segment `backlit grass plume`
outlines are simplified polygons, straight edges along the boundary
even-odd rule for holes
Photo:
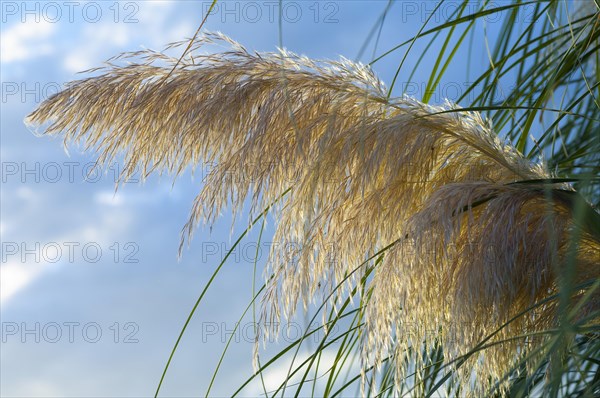
[[[85,147],[99,150],[99,163],[111,162],[119,153],[125,156],[124,180],[140,167],[144,176],[155,170],[179,174],[187,167],[205,162],[216,164],[196,199],[182,237],[189,237],[199,222],[212,223],[226,207],[238,212],[250,197],[254,215],[275,202],[276,232],[266,274],[268,281],[263,301],[262,321],[270,323],[292,316],[300,303],[305,308],[319,296],[334,308],[355,286],[365,282],[361,347],[363,367],[379,366],[388,355],[395,355],[397,381],[408,372],[403,357],[408,350],[441,341],[448,363],[468,353],[484,339],[488,347],[470,356],[458,378],[463,390],[479,394],[498,381],[517,364],[518,358],[534,352],[549,335],[541,332],[558,327],[560,300],[553,300],[567,274],[575,286],[599,279],[600,270],[600,244],[594,228],[594,213],[567,184],[556,184],[542,164],[533,163],[496,136],[491,126],[476,113],[463,111],[450,104],[438,108],[410,98],[388,99],[383,85],[366,66],[348,61],[315,61],[282,50],[276,53],[251,53],[221,34],[207,34],[195,41],[188,56],[181,62],[153,50],[124,54],[100,70],[99,75],[71,83],[68,88],[45,101],[27,120],[34,125],[44,125],[47,134],[64,134],[66,141],[83,142]],[[569,292],[566,305],[576,311],[568,320],[581,326],[598,315],[600,304],[597,292],[580,307],[575,300],[587,291],[579,288]],[[200,54],[201,45],[224,44],[226,49],[212,54]],[[588,212],[584,222],[577,222],[576,211],[581,206]],[[365,279],[366,266],[375,266],[374,273]]]

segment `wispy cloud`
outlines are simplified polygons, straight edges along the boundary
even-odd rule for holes
[[[0,267],[0,300],[3,306],[7,304],[18,292],[24,288],[41,275],[44,270],[44,265],[37,263],[24,263],[14,260],[9,260]]]
[[[1,63],[6,64],[18,61],[30,60],[43,55],[53,54],[54,47],[50,39],[56,32],[56,25],[47,21],[42,20],[38,22],[31,20],[25,21],[27,22],[14,24],[3,31],[1,37],[1,44],[2,52]]]

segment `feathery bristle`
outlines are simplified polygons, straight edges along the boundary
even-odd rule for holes
[[[291,317],[301,301],[305,307],[321,293],[326,297],[342,280],[342,292],[349,292],[360,280],[366,269],[353,270],[369,256],[395,241],[378,264],[368,287],[371,299],[366,303],[362,350],[364,363],[379,364],[386,353],[402,351],[440,335],[432,336],[419,325],[440,331],[448,360],[464,354],[507,322],[542,299],[558,292],[557,277],[569,254],[569,238],[575,226],[569,206],[548,199],[545,189],[515,181],[548,179],[552,176],[540,165],[527,160],[511,146],[500,141],[480,115],[449,104],[436,108],[410,98],[387,99],[384,87],[367,66],[347,61],[315,61],[287,52],[253,54],[221,34],[206,34],[194,43],[191,54],[173,70],[178,60],[152,50],[125,54],[116,59],[130,61],[124,65],[109,63],[98,76],[77,81],[42,104],[27,120],[35,126],[50,122],[46,134],[64,133],[66,141],[84,141],[86,148],[97,148],[100,163],[112,161],[119,153],[125,154],[124,180],[140,166],[143,176],[155,170],[177,174],[202,162],[217,164],[196,199],[182,237],[188,239],[199,222],[212,223],[225,207],[238,211],[251,194],[253,214],[259,212],[291,188],[283,202],[271,209],[277,221],[273,247],[266,271],[269,278],[261,319],[273,325],[281,317]],[[462,377],[463,389],[481,394],[488,387],[487,376],[497,380],[514,365],[518,351],[526,350],[526,337],[488,348],[481,357],[473,358]],[[556,309],[550,302],[538,311],[512,321],[495,336],[491,343],[556,325]],[[599,277],[600,245],[598,238],[584,232],[576,253],[576,283]],[[225,44],[229,49],[215,54],[197,54],[201,44]],[[405,372],[402,355],[397,355],[398,380]],[[469,382],[473,371],[479,382],[474,388]],[[328,300],[333,307],[341,293]]]

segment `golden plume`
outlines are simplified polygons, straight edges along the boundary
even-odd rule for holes
[[[44,125],[46,134],[65,134],[65,141],[84,141],[86,148],[98,149],[100,164],[125,154],[124,180],[139,167],[144,175],[156,170],[177,174],[202,162],[217,164],[195,200],[183,237],[189,237],[199,221],[212,223],[225,207],[238,211],[251,194],[253,214],[261,211],[291,188],[283,201],[273,208],[277,222],[273,246],[266,271],[269,278],[263,304],[263,322],[292,316],[300,302],[306,307],[321,293],[333,305],[362,280],[366,267],[356,267],[380,249],[393,243],[376,264],[374,276],[368,279],[362,342],[362,363],[379,365],[386,354],[396,353],[398,381],[406,372],[402,352],[433,339],[441,339],[447,360],[459,358],[487,337],[491,347],[472,357],[461,378],[464,390],[479,394],[515,365],[519,355],[531,349],[529,338],[516,336],[557,326],[557,302],[551,300],[534,311],[527,310],[559,291],[561,270],[573,262],[575,285],[598,279],[600,272],[600,245],[597,230],[598,213],[584,205],[593,220],[580,228],[573,215],[577,194],[565,184],[547,185],[553,176],[540,164],[529,161],[507,143],[502,142],[478,113],[464,111],[450,104],[436,108],[410,98],[387,99],[385,87],[367,66],[349,61],[316,61],[281,50],[275,53],[253,53],[219,33],[207,33],[193,43],[189,56],[180,62],[160,52],[144,51],[124,54],[109,62],[99,75],[74,82],[39,106],[28,118],[29,124]],[[597,293],[578,313],[580,320],[600,309]],[[201,45],[226,45],[221,52],[200,54]],[[576,231],[580,236],[575,245],[570,238]],[[474,374],[478,381],[475,385],[469,381]],[[337,294],[329,295],[341,283]],[[296,248],[291,259],[289,247]]]

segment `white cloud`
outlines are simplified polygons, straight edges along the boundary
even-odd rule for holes
[[[36,195],[32,189],[28,186],[23,185],[16,189],[16,196],[20,199],[26,202],[32,202],[36,200]]]
[[[28,285],[42,273],[44,269],[44,265],[39,263],[26,263],[10,259],[0,266],[0,300],[4,306],[18,291],[19,291]]]
[[[1,63],[8,63],[31,59],[43,55],[51,54],[54,50],[54,47],[49,40],[56,31],[56,25],[47,21],[41,20],[37,22],[30,20],[23,23],[17,23],[3,31],[0,40],[2,50]]]
[[[131,23],[115,23],[109,20],[89,25],[82,29],[78,41],[70,46],[68,52],[64,58],[63,65],[67,72],[75,73],[99,66],[107,58],[122,52],[138,51],[142,48],[151,48],[157,50],[161,50],[169,43],[182,40],[193,35],[196,29],[193,17],[188,20],[180,20],[175,21],[168,17],[175,3],[164,1],[151,1],[147,2],[136,3],[139,8],[131,17],[137,22]]]
[[[124,198],[122,194],[116,193],[113,191],[102,191],[94,194],[94,202],[101,205],[110,206],[120,206],[124,204]]]
[[[132,229],[132,216],[122,212],[111,211],[103,214],[99,224],[92,224],[84,225],[60,236],[50,237],[40,242],[13,242],[10,248],[4,245],[12,242],[3,243],[3,256],[0,268],[0,301],[3,307],[20,291],[26,288],[37,279],[43,276],[48,272],[61,270],[66,265],[71,263],[65,242],[78,242],[80,247],[83,243],[92,242],[103,248],[108,248],[121,237],[126,235]],[[53,261],[57,252],[53,249],[58,245],[60,252],[58,261]],[[30,193],[30,189],[21,189],[21,191]],[[23,255],[26,251],[30,254]],[[10,249],[10,253],[5,250]],[[36,253],[39,257],[35,258]]]
[[[9,230],[10,229],[8,223],[3,221],[0,221],[0,235],[2,235],[6,234]]]
[[[288,376],[290,369],[291,357],[283,357],[278,360],[278,363],[266,369],[263,374],[263,379],[267,390],[272,392],[278,389]],[[326,349],[321,353],[319,369],[327,369],[332,366],[336,359],[337,354],[336,350]],[[260,383],[256,381],[243,392],[251,396],[258,396],[265,395]],[[296,356],[294,363],[294,368],[305,360],[310,356],[305,352],[301,352]],[[317,382],[316,396],[319,396],[319,391],[327,381],[327,378],[323,378]],[[298,374],[288,382],[288,386],[294,385],[294,389],[296,388],[295,383],[300,381]],[[303,367],[300,376],[307,367]],[[357,367],[354,365],[353,370]]]
[[[89,24],[83,31],[79,45],[76,45],[74,49],[70,51],[64,60],[64,66],[67,71],[71,73],[76,73],[98,66],[105,59],[99,59],[101,52],[107,48],[114,47],[122,47],[127,45],[133,33],[131,25],[127,24],[116,24],[112,22]]]
[[[136,18],[141,21],[145,21],[158,16],[166,16],[167,12],[172,9],[176,2],[171,1],[157,0],[158,1],[145,2],[142,4],[140,4],[140,8],[136,14]]]

